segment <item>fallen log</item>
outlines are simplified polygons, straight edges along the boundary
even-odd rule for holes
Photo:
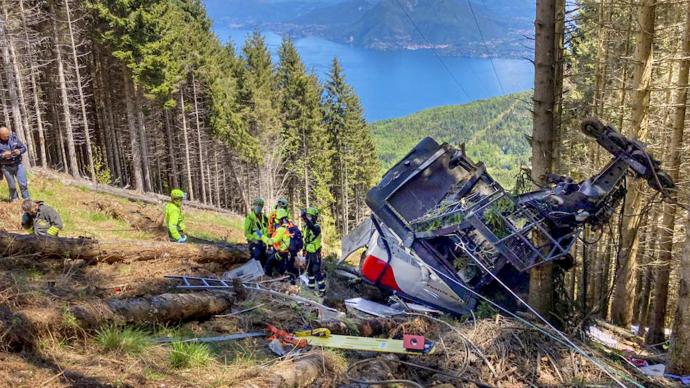
[[[157,259],[176,258],[188,260],[198,263],[209,263],[213,262],[228,265],[234,265],[246,262],[249,258],[246,244],[200,244],[192,243],[184,244],[156,241],[108,241],[83,238],[56,238],[19,234],[0,231],[0,257],[7,257],[21,255],[35,255],[45,259],[60,259],[64,258],[81,259],[91,264],[99,262],[106,263],[147,261]]]
[[[309,353],[295,361],[285,361],[277,364],[259,376],[232,385],[233,388],[251,388],[274,387],[303,387],[312,386],[316,380],[324,375],[324,357],[322,352],[317,351]]]
[[[64,308],[28,308],[16,311],[0,306],[0,343],[10,348],[27,346],[31,347],[41,334],[50,333],[63,333],[69,330],[88,331],[107,325],[137,324],[141,325],[170,323],[205,319],[228,310],[236,300],[237,293],[229,291],[220,293],[211,293],[203,292],[178,294],[170,293],[146,297],[123,299],[110,299],[102,301],[93,301],[77,304]]]
[[[72,177],[42,168],[34,167],[31,172],[50,179],[58,180],[64,185],[82,188],[89,191],[107,194],[127,199],[131,201],[139,202],[156,205],[161,204],[169,200],[169,196],[151,192],[140,192],[98,183],[81,178]],[[196,201],[185,201],[185,206],[202,210],[208,210],[216,212],[234,215],[234,213],[226,209],[219,208],[201,203]]]

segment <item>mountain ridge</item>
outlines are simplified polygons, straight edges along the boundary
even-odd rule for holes
[[[532,28],[533,3],[523,0],[514,1],[498,0],[492,2],[457,0],[344,0],[337,1],[277,0],[230,0],[219,5],[220,0],[204,0],[211,13],[225,12],[224,22],[230,26],[248,29],[261,29],[296,38],[308,36],[317,36],[341,43],[377,50],[410,50],[433,49],[442,54],[478,57],[503,57],[508,58],[523,57],[527,50],[524,37]]]

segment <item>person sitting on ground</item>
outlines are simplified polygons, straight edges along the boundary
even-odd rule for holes
[[[63,229],[63,223],[57,211],[56,210],[40,201],[33,201],[28,199],[23,202],[22,207],[23,213],[21,222],[24,229],[29,230],[34,234],[38,236],[46,236],[57,237],[59,232]]]
[[[267,228],[268,220],[266,214],[263,212],[264,202],[263,198],[256,198],[253,203],[253,207],[244,219],[244,234],[249,246],[250,258],[257,260],[261,263],[262,267],[266,265],[267,257],[267,248],[263,241],[261,240],[262,236],[267,234]]]
[[[262,240],[267,246],[272,245],[275,253],[269,256],[265,269],[266,276],[273,276],[273,270],[276,269],[279,275],[283,275],[287,271],[290,276],[290,283],[295,285],[299,272],[294,264],[294,259],[290,253],[290,245],[291,237],[289,229],[291,223],[289,219],[287,210],[280,208],[276,212],[276,218],[279,222],[279,226],[271,237],[266,236],[262,236]]]
[[[279,219],[277,219],[277,213],[278,209],[283,209],[288,211],[289,203],[287,199],[282,197],[278,199],[273,211],[269,214],[268,219],[268,225],[267,229],[270,236],[272,236],[280,225]]]
[[[26,146],[17,138],[16,134],[12,133],[7,127],[0,127],[0,166],[2,173],[8,184],[9,192],[9,200],[14,203],[18,198],[16,183],[18,183],[24,200],[30,199],[30,195],[28,189],[28,182],[25,168],[22,162],[22,156],[26,151]]]
[[[320,295],[324,295],[326,290],[326,283],[324,274],[322,270],[322,264],[321,249],[322,245],[321,232],[321,228],[318,222],[318,218],[319,214],[318,209],[312,207],[307,209],[301,213],[301,219],[305,222],[304,245],[307,266],[308,288],[313,290],[317,288]]]
[[[184,216],[182,210],[182,203],[186,196],[182,190],[178,189],[173,189],[171,192],[171,201],[166,204],[164,217],[164,221],[170,240],[179,243],[184,243],[187,241],[186,228],[184,221]]]

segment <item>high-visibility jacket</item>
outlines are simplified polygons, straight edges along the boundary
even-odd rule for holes
[[[182,233],[186,232],[186,227],[184,221],[184,216],[182,211],[181,204],[173,202],[168,202],[165,208],[165,213],[164,220],[165,226],[171,239],[176,241],[180,239]]]
[[[261,241],[261,236],[267,234],[268,220],[266,216],[263,212],[258,215],[253,211],[250,211],[246,216],[244,220],[244,234],[246,239],[248,243],[251,243]]]
[[[266,245],[272,245],[276,251],[280,253],[284,253],[289,251],[291,235],[290,234],[287,225],[278,228],[270,238],[266,236],[263,237],[262,240]]]
[[[320,250],[322,246],[321,237],[321,229],[319,223],[313,223],[307,222],[304,235],[304,241],[305,249],[307,253],[314,253]]]

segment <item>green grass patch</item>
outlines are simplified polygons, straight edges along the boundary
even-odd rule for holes
[[[115,351],[130,354],[139,354],[151,345],[151,341],[147,333],[142,330],[128,327],[123,328],[111,326],[100,329],[96,335],[96,341],[101,349],[108,351]]]
[[[74,329],[79,328],[79,324],[78,320],[74,314],[69,310],[66,308],[64,308],[62,314],[62,323],[67,327],[72,328]]]
[[[107,215],[103,213],[97,212],[91,212],[88,214],[88,218],[90,221],[97,222],[101,222],[110,220],[111,218]]]
[[[165,378],[164,374],[149,367],[145,367],[143,370],[143,374],[146,379],[156,381],[161,380]]]
[[[212,361],[213,357],[207,345],[203,343],[183,342],[172,342],[169,357],[170,365],[174,368],[188,368],[201,367],[206,365]]]

